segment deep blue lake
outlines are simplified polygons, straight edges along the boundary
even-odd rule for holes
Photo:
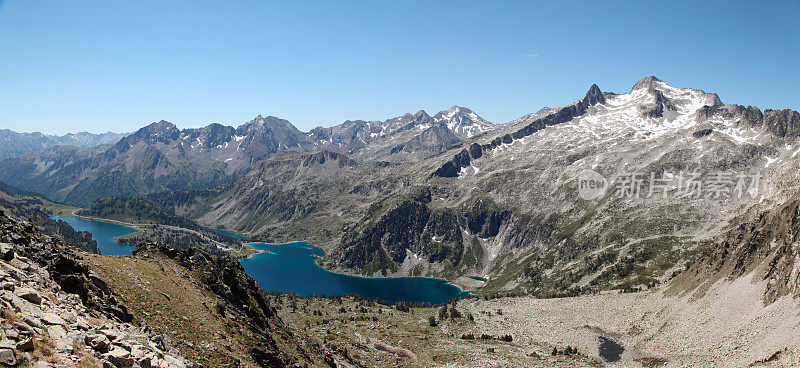
[[[257,282],[262,289],[271,291],[294,292],[302,296],[316,295],[340,295],[354,292],[367,299],[379,299],[394,303],[399,301],[439,303],[443,303],[468,294],[445,280],[438,279],[414,277],[386,278],[371,278],[351,276],[333,273],[320,267],[314,260],[326,254],[322,249],[303,242],[294,242],[280,245],[268,244],[251,244],[254,248],[268,251],[240,261],[244,268]]]
[[[115,238],[133,233],[138,230],[134,228],[121,225],[97,221],[88,220],[77,218],[63,218],[53,217],[66,222],[76,230],[81,231],[87,231],[91,233],[93,238],[97,243],[99,251],[103,255],[131,255],[133,250],[137,248],[132,245],[123,245],[116,243]]]
[[[295,242],[281,245],[267,244],[251,244],[254,248],[267,251],[240,261],[246,272],[252,276],[264,291],[292,292],[302,296],[319,295],[341,295],[349,293],[355,293],[367,299],[380,299],[392,303],[403,301],[418,303],[426,302],[436,304],[443,303],[468,294],[445,280],[429,278],[412,277],[390,278],[371,278],[351,276],[333,273],[320,267],[315,261],[326,253],[322,249],[303,242]],[[136,232],[134,228],[110,223],[73,218],[60,218],[77,230],[92,232],[93,239],[97,241],[100,252],[104,255],[131,255],[136,246],[120,245],[115,242],[114,238]],[[227,236],[242,237],[232,232],[224,232]],[[223,233],[222,230],[208,229]]]

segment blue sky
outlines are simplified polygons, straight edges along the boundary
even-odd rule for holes
[[[187,128],[215,122],[236,126],[260,114],[286,118],[302,130],[337,124],[348,119],[380,120],[425,108],[431,114],[454,105],[467,106],[490,121],[505,122],[547,106],[562,106],[581,98],[593,82],[605,91],[626,92],[639,78],[653,74],[675,86],[696,88],[718,93],[724,102],[771,108],[800,109],[800,1],[739,2],[691,1],[626,2],[432,1],[286,1],[116,1],[0,0],[0,128],[57,133],[72,131],[130,131],[162,118]]]

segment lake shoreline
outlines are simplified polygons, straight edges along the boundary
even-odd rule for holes
[[[414,303],[426,302],[433,304],[441,304],[470,295],[470,291],[450,280],[432,277],[407,276],[370,277],[349,272],[336,272],[323,267],[319,262],[326,252],[323,248],[304,242],[295,241],[281,244],[263,243],[250,243],[260,254],[268,252],[285,259],[281,261],[274,259],[259,259],[255,254],[241,261],[247,272],[252,275],[263,289],[286,292],[296,292],[301,295],[343,295],[355,292],[366,299],[385,300],[391,303],[406,301]],[[285,270],[286,274],[295,273],[294,277],[307,278],[308,284],[293,279],[285,279],[285,274],[273,269],[287,266],[282,262],[288,262],[292,268]],[[281,281],[296,286],[296,290],[285,290],[291,286],[280,284]]]
[[[258,242],[242,242],[254,252],[237,260],[257,282],[262,290],[313,295],[343,295],[353,293],[361,295],[364,299],[383,300],[391,303],[402,302],[441,304],[471,295],[470,287],[459,282],[436,277],[406,276],[386,276],[370,277],[340,270],[329,270],[319,262],[327,253],[325,249],[303,241],[291,241],[278,244]],[[105,256],[130,255],[138,247],[116,243],[117,238],[140,231],[147,226],[159,226],[155,224],[134,224],[116,220],[87,217],[74,214],[70,217],[54,217],[68,223],[78,230],[89,231],[98,244],[103,243],[100,253]],[[268,254],[285,258],[281,260],[271,259],[258,260],[258,255]],[[272,273],[265,279],[263,274],[271,272],[271,267],[285,267],[286,271]],[[294,253],[293,257],[282,254],[284,249]],[[126,234],[117,234],[121,230],[115,227],[125,228],[121,231],[131,231]],[[278,262],[265,268],[259,264]],[[304,283],[296,279],[306,277]],[[79,225],[74,221],[87,222]],[[270,251],[269,247],[278,247]],[[91,227],[105,224],[96,228]]]
[[[318,257],[315,262],[319,267],[327,271],[335,274],[366,279],[388,279],[411,278],[428,279],[439,280],[458,288],[463,292],[470,293],[479,287],[471,287],[466,285],[462,282],[437,277],[423,276],[394,276],[390,275],[384,276],[367,276],[348,270],[336,268],[337,269],[330,269],[319,263],[322,257]],[[244,259],[250,258],[262,253],[274,253],[256,248],[251,245],[255,244],[264,244],[278,246],[283,246],[295,243],[300,243],[307,244],[308,246],[320,249],[327,254],[327,253],[322,247],[316,246],[304,241],[289,241],[282,243],[274,243],[252,242],[246,244],[257,251]],[[458,277],[461,278],[468,276]]]

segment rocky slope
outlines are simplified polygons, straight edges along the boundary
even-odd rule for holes
[[[740,217],[737,225],[713,240],[711,244],[692,266],[686,272],[675,279],[671,286],[674,291],[692,290],[699,295],[703,295],[706,289],[720,280],[731,280],[750,274],[755,282],[765,283],[762,297],[764,304],[768,305],[785,296],[800,297],[800,270],[796,255],[800,246],[800,200],[794,197],[767,210],[756,210]]]
[[[340,356],[328,352],[316,342],[292,331],[281,320],[269,304],[267,296],[236,260],[228,257],[218,258],[196,248],[180,250],[161,244],[141,244],[133,257],[111,257],[82,252],[40,232],[33,224],[0,213],[0,305],[2,311],[0,342],[0,363],[6,366],[89,367],[141,367],[246,366],[279,367],[296,366],[337,367]]]
[[[369,212],[345,236],[328,263],[370,273],[440,275],[451,277],[472,274],[489,278],[484,290],[516,290],[542,295],[567,294],[612,288],[647,287],[687,267],[746,212],[769,209],[791,197],[797,186],[797,141],[795,131],[799,125],[797,112],[768,110],[761,114],[756,109],[722,104],[717,95],[691,89],[672,87],[654,77],[647,77],[625,94],[604,93],[594,85],[582,100],[563,108],[550,110],[539,117],[509,125],[417,165],[417,175],[431,175],[428,179],[413,182],[431,193],[431,198],[420,201],[398,192]],[[702,172],[701,186],[716,172],[727,172],[729,191],[722,199],[707,191],[685,194],[686,182],[676,182],[680,173]],[[592,169],[607,179],[606,191],[588,201],[580,197],[577,178],[584,169]],[[637,192],[623,195],[622,186],[631,173],[636,174]],[[665,180],[669,185],[648,193],[653,178]],[[755,173],[761,178],[757,189],[751,186]],[[443,258],[435,249],[447,249]]]
[[[109,286],[118,292],[121,300],[130,306],[134,319],[145,321],[155,330],[165,332],[184,355],[206,366],[252,366],[273,367],[296,366],[335,367],[338,357],[329,353],[314,341],[292,331],[283,323],[267,300],[267,296],[244,271],[236,259],[218,258],[196,248],[180,250],[161,244],[146,244],[141,244],[133,257],[107,257],[86,255],[87,264],[108,280]]]
[[[341,234],[343,228],[359,218],[375,200],[407,186],[412,179],[400,169],[405,164],[392,164],[384,162],[373,162],[359,163],[342,154],[324,151],[313,153],[286,153],[270,158],[245,175],[215,189],[185,193],[161,193],[147,196],[152,202],[174,210],[176,214],[190,217],[202,224],[211,224],[251,235],[256,239],[264,241],[279,241],[283,239],[307,239],[332,245]]]
[[[164,336],[155,334],[144,325],[132,325],[132,316],[124,305],[120,304],[106,282],[83,263],[73,250],[56,239],[42,234],[29,223],[17,221],[0,212],[0,278],[3,290],[0,299],[2,314],[0,341],[0,361],[4,366],[89,367],[191,367],[195,365],[181,357]]]
[[[17,218],[24,218],[36,225],[42,233],[59,239],[64,242],[68,243],[84,251],[92,253],[98,253],[97,245],[90,233],[83,231],[76,231],[68,224],[60,220],[55,220],[51,218],[50,213],[43,209],[48,201],[35,193],[24,192],[0,182],[0,209],[6,213]]]

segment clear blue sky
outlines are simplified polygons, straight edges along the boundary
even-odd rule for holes
[[[380,120],[425,108],[431,114],[457,104],[469,107],[490,121],[505,122],[545,106],[561,106],[580,99],[593,82],[606,91],[625,92],[641,77],[653,74],[675,86],[698,88],[718,93],[725,103],[751,104],[763,108],[800,108],[800,1],[685,2],[601,1],[547,3],[488,1],[321,1],[317,2],[217,1],[126,1],[0,0],[0,127],[21,131],[130,131],[161,118],[187,128],[217,122],[236,126],[260,114],[286,118],[302,130],[337,124],[348,119]]]

